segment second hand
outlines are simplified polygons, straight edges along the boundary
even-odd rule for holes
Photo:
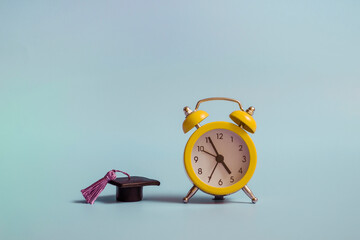
[[[217,162],[211,174],[208,178],[209,178],[209,182],[208,180],[209,183],[215,170],[219,162]]]

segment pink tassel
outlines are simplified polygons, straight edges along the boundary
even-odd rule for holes
[[[82,190],[81,191],[87,203],[93,204],[99,195],[104,189],[109,181],[115,180],[116,178],[116,172],[120,172],[128,176],[129,181],[130,179],[130,175],[125,172],[117,170],[111,170],[101,179],[96,182],[90,186]]]

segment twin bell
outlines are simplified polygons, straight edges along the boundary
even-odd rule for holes
[[[237,110],[231,113],[229,116],[237,125],[245,130],[250,133],[255,133],[256,129],[256,123],[253,117],[251,116],[254,114],[255,108],[251,106],[245,112],[242,108],[240,104],[239,104],[241,110]],[[200,127],[200,122],[201,122],[210,115],[205,111],[201,110],[197,110],[197,108],[200,103],[200,101],[199,101],[194,111],[193,111],[188,107],[187,106],[183,109],[186,116],[186,118],[184,121],[182,127],[185,134],[195,127],[198,128]],[[226,99],[222,99],[220,100],[224,100]]]

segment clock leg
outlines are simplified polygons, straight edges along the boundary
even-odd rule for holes
[[[258,200],[258,198],[256,198],[250,189],[246,184],[242,189],[245,193],[245,194],[253,201],[251,202],[255,204]]]
[[[186,196],[183,200],[184,203],[188,203],[189,199],[198,191],[198,188],[194,185],[189,191]]]

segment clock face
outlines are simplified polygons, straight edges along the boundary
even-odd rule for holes
[[[206,184],[217,188],[221,188],[230,186],[236,183],[242,179],[249,168],[250,158],[248,147],[243,139],[239,135],[232,131],[225,129],[213,129],[200,136],[192,149],[191,156],[192,160],[191,161],[192,167],[197,177]]]

